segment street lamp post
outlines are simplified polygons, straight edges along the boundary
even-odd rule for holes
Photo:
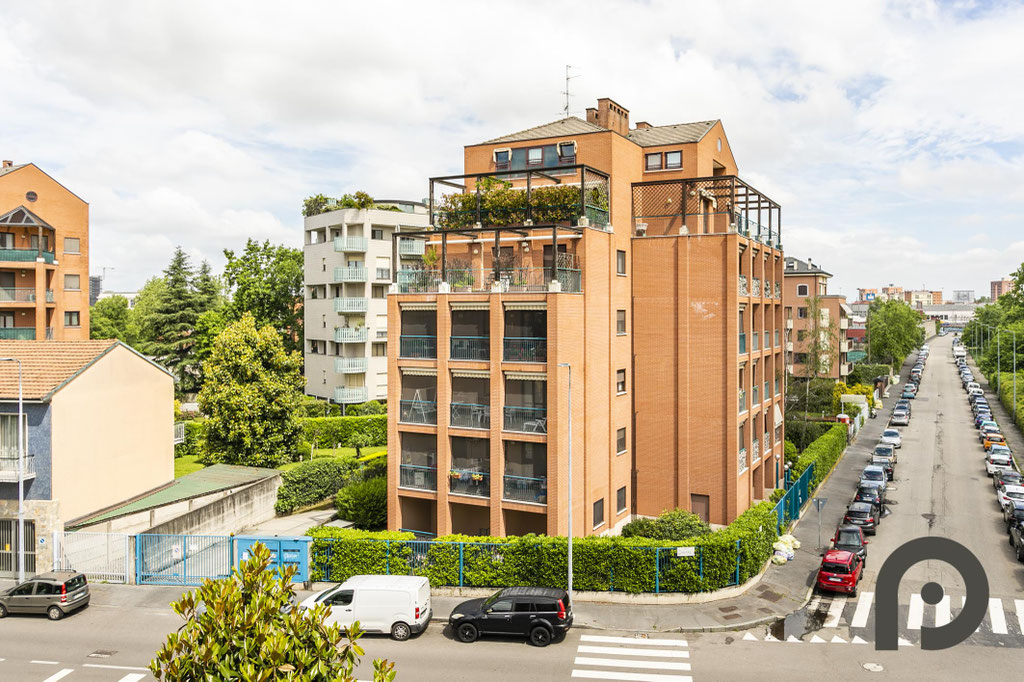
[[[0,362],[9,361],[18,363],[18,411],[16,432],[17,436],[18,480],[18,529],[17,533],[18,555],[18,581],[23,583],[25,579],[24,526],[24,466],[25,462],[24,441],[24,431],[23,378],[22,363],[20,359],[7,357],[0,357]]]
[[[573,537],[572,522],[573,518],[572,489],[573,470],[572,465],[572,449],[573,445],[572,434],[572,410],[571,387],[571,363],[558,363],[558,367],[566,367],[568,371],[568,388],[567,392],[568,406],[568,483],[567,487],[568,499],[568,525],[567,529],[568,567],[567,591],[571,602],[572,598],[571,594],[573,586]]]

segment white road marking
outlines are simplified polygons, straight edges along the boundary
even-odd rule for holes
[[[935,606],[935,627],[941,627],[951,622],[951,614],[950,609],[951,601],[949,595],[944,595],[940,601]]]
[[[810,611],[815,611],[819,605],[821,601],[821,595],[815,594],[812,598],[808,603],[806,608]]]
[[[846,641],[837,635],[834,635],[832,639],[831,638],[830,643],[840,643],[844,644],[847,643]]]
[[[635,645],[658,646],[664,645],[669,646],[688,647],[687,640],[648,638],[616,637],[612,636],[582,635],[580,639],[586,642],[623,644]]]
[[[655,661],[632,660],[605,658],[584,657],[577,656],[574,661],[574,665],[602,666],[611,667],[623,667],[649,669],[688,671],[690,670],[690,664],[686,663]]]
[[[581,678],[615,680],[625,680],[635,682],[692,682],[692,676],[629,672],[585,670],[576,670],[574,669],[571,676],[575,678]]]
[[[866,644],[869,643],[865,640],[858,636],[854,636],[851,641],[852,644]]]
[[[1014,601],[1016,615],[1021,634],[1024,634],[1024,600],[1018,599]]]
[[[898,646],[913,646],[913,645],[910,641],[905,639],[906,638],[899,637],[898,640]]]
[[[747,632],[742,639],[746,641],[759,641],[756,636],[749,632]]]
[[[924,608],[924,602],[922,596],[918,593],[911,594],[907,625],[907,629],[912,630],[920,630],[923,622]]]
[[[72,673],[73,669],[66,668],[61,670],[47,678],[42,682],[56,682],[61,679]]]
[[[625,647],[608,647],[580,645],[577,650],[578,653],[636,656],[656,657],[675,658],[689,658],[689,651],[683,651],[660,650],[642,649],[633,649]]]
[[[130,673],[121,678],[118,682],[137,682],[145,678],[145,674],[134,673]]]
[[[834,598],[829,607],[826,618],[823,625],[824,628],[835,628],[839,626],[841,617],[844,609],[847,602],[847,598]]]
[[[57,665],[60,663],[55,661],[37,660],[31,660],[30,662],[31,664],[52,665]]]
[[[798,643],[802,643],[803,642],[791,634],[785,641],[788,642]]]
[[[1005,616],[1002,606],[1002,601],[998,598],[990,598],[988,610],[993,634],[1008,634],[1008,631]]]
[[[874,592],[863,592],[858,600],[854,615],[852,620],[850,626],[856,628],[862,628],[866,626],[871,610]]]
[[[810,638],[810,643],[826,643],[826,640],[825,640],[817,635],[813,635],[811,639]]]
[[[85,667],[105,669],[121,670],[144,671],[148,672],[148,668],[136,666],[125,666],[102,664],[91,664],[87,663],[82,665]]]

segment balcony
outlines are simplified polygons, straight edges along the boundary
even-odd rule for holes
[[[781,300],[782,296],[781,288],[780,283],[776,282],[774,285],[774,298]]]
[[[53,264],[54,260],[54,252],[50,251],[43,251],[40,253],[38,249],[28,248],[9,248],[5,249],[0,249],[0,262],[36,262],[40,256],[46,264]]]
[[[738,336],[739,354],[747,354],[746,333],[741,332]]]
[[[785,350],[788,352],[793,352],[794,348],[794,344],[793,341],[787,341],[785,345]]]
[[[334,390],[334,402],[342,404],[352,404],[363,403],[367,401],[367,388],[365,387],[336,387]]]
[[[748,281],[746,276],[742,274],[738,276],[738,295],[744,297],[749,296]]]
[[[765,402],[770,401],[772,396],[771,390],[771,386],[770,381],[764,381],[764,387],[763,398]]]
[[[780,346],[780,334],[778,329],[774,330],[774,344],[775,348]]]
[[[845,353],[849,353],[851,349],[851,343],[847,340],[845,340],[840,343],[840,352]]]
[[[582,277],[581,270],[572,254],[560,254],[560,264],[556,266],[553,275],[550,267],[512,267],[488,268],[482,277],[478,269],[447,267],[442,271],[419,268],[404,268],[397,271],[398,293],[439,293],[442,283],[446,284],[450,293],[488,293],[496,290],[505,293],[545,293],[551,290],[551,281],[557,281],[560,292],[577,293],[582,292]]]
[[[760,446],[760,441],[755,438],[752,443],[751,460],[752,463],[755,464],[760,461],[761,457]]]
[[[436,467],[405,464],[400,464],[400,474],[399,487],[418,490],[437,491],[437,472]]]
[[[437,355],[437,340],[435,336],[419,335],[402,335],[400,338],[400,357],[405,358],[417,358],[436,359]]]
[[[359,266],[343,266],[334,268],[334,282],[346,282],[365,283],[367,280],[367,268]]]
[[[6,454],[0,455],[0,482],[10,483],[19,481],[19,470],[22,459],[15,453]],[[33,454],[28,454],[24,457],[23,478],[26,479],[35,478],[34,463]]]
[[[785,328],[791,330],[794,328],[793,319],[788,317],[785,321]]]
[[[173,444],[177,445],[185,442],[185,422],[176,422],[173,426]]]
[[[334,339],[335,343],[362,343],[367,341],[368,337],[368,328],[362,327],[339,327],[334,330]]]
[[[839,373],[841,377],[844,377],[850,375],[852,371],[852,363],[846,362],[842,362],[839,367]]]
[[[546,350],[546,338],[536,337],[505,337],[504,342],[504,361],[511,362],[543,363],[547,361]]]
[[[356,374],[367,372],[368,361],[366,357],[335,357],[335,372],[339,374]]]
[[[450,425],[456,427],[485,429],[489,429],[490,425],[490,406],[485,404],[469,403],[458,403],[454,402],[450,404]]]
[[[759,394],[760,396],[759,387],[755,385],[752,389],[752,395],[751,406],[755,407],[760,404]]]
[[[752,282],[750,294],[753,297],[759,297],[762,295],[761,278],[752,278]]]
[[[407,257],[418,258],[423,256],[425,252],[425,241],[421,240],[405,239],[399,239],[398,246],[398,253],[400,257]]]
[[[368,240],[364,237],[334,237],[334,250],[337,252],[366,252],[368,247]]]
[[[36,332],[34,327],[8,327],[6,328],[0,328],[0,340],[36,340]]]
[[[334,299],[335,305],[335,312],[345,314],[366,313],[368,305],[368,299],[364,297],[340,297]]]
[[[546,478],[539,478],[508,475],[504,475],[503,499],[510,501],[538,504],[546,504],[547,488]]]
[[[450,359],[457,360],[484,361],[489,360],[489,353],[490,341],[489,337],[483,336],[452,336],[450,340]]]
[[[405,423],[437,425],[437,403],[434,401],[418,400],[400,400],[400,421]]]
[[[0,289],[0,303],[33,303],[37,301],[36,291],[34,287],[5,287]],[[45,301],[48,303],[54,303],[54,293],[52,289],[45,289]]]
[[[771,282],[765,279],[764,284],[764,298],[772,298],[772,291]]]
[[[532,433],[546,433],[546,407],[532,407],[504,406],[504,430],[508,431]]]
[[[738,411],[742,413],[747,410],[746,397],[746,391],[742,389],[739,392],[738,407]]]
[[[740,448],[738,454],[738,472],[741,473],[745,472],[749,468],[747,462],[747,452],[745,448]]]
[[[849,328],[849,318],[844,316],[840,318],[840,322],[839,327],[841,330],[845,330]]]
[[[449,491],[452,493],[486,498],[490,498],[489,479],[489,472],[452,468],[449,473]]]

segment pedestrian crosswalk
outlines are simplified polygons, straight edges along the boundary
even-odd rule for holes
[[[593,635],[581,635],[571,674],[572,678],[598,680],[624,680],[638,682],[692,682],[687,640],[667,637],[655,638],[643,636],[631,637]]]
[[[14,679],[25,680],[41,680],[41,682],[73,682],[84,675],[89,679],[97,679],[97,674],[113,682],[137,682],[153,678],[141,667],[86,663],[79,667],[66,667],[58,661],[46,660],[32,660],[25,662],[8,661],[4,658],[0,658],[0,670],[0,680]],[[27,672],[26,667],[30,670],[35,672]]]

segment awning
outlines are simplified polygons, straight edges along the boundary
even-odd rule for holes
[[[452,310],[489,310],[490,305],[488,301],[465,301],[463,302],[451,302],[450,306]]]
[[[490,372],[487,370],[452,370],[451,373],[452,377],[459,378],[479,378],[490,379]]]
[[[436,304],[435,300],[430,302],[407,302],[399,303],[400,310],[408,310],[412,311],[419,310],[436,310]]]
[[[401,367],[400,370],[403,375],[410,376],[436,376],[437,372],[436,368]]]
[[[504,304],[506,310],[546,310],[546,301],[511,301]]]
[[[776,428],[783,423],[783,416],[781,411],[777,405],[773,405],[774,415],[774,424]]]
[[[534,372],[527,372],[505,371],[506,379],[532,381],[546,381],[547,377],[546,373]]]

